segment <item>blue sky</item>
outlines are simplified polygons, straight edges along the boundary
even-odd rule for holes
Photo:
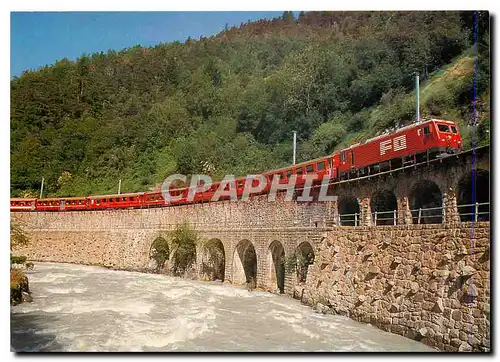
[[[262,12],[37,12],[11,12],[11,76],[17,76],[27,69],[36,69],[47,64],[53,64],[56,60],[66,57],[73,61],[83,53],[106,51],[110,49],[118,50],[135,45],[149,46],[176,40],[183,41],[189,36],[198,39],[200,35],[209,36],[222,30],[227,23],[230,27],[247,21],[281,16],[282,12],[267,11]]]

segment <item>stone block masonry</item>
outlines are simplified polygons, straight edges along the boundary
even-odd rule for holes
[[[319,244],[315,262],[310,268],[302,298],[305,303],[316,306],[319,302],[320,310],[343,314],[360,321],[370,323],[384,330],[403,335],[445,351],[486,351],[490,349],[490,260],[489,223],[458,223],[450,225],[416,225],[389,227],[366,227],[362,228],[344,227],[326,233]]]

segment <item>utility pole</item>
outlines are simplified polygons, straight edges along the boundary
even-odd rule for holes
[[[296,162],[296,131],[293,131],[293,163],[291,164],[295,164]]]
[[[41,187],[40,192],[40,198],[39,196],[40,200],[42,198],[44,183],[44,177],[42,177]]]
[[[118,194],[122,193],[121,192],[121,178],[119,181],[118,190]]]
[[[420,104],[419,95],[419,74],[417,71],[416,76],[416,114],[416,121],[419,122],[420,120],[420,111],[419,102]]]

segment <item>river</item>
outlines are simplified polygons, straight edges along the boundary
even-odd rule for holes
[[[190,281],[168,276],[109,270],[105,268],[79,265],[47,263],[35,263],[35,268],[28,273],[34,302],[11,307],[11,351],[296,351],[435,351],[429,347],[401,336],[382,331],[370,325],[357,322],[342,316],[317,314],[310,308],[291,298],[263,292],[250,292],[243,288],[215,282]]]

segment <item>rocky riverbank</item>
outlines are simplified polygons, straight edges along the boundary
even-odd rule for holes
[[[10,275],[10,299],[11,305],[16,305],[23,302],[31,302],[33,301],[29,287],[28,277],[22,269],[11,268]]]

